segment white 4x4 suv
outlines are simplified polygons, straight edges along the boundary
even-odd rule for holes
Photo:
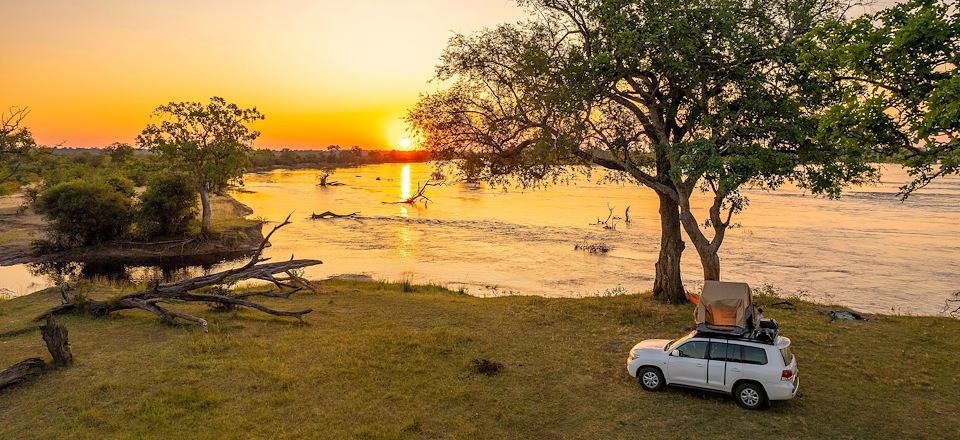
[[[627,369],[631,376],[636,377],[643,388],[649,391],[657,391],[668,385],[684,386],[731,394],[740,406],[749,409],[761,409],[767,407],[770,400],[787,400],[795,396],[799,385],[797,362],[790,350],[790,339],[779,335],[771,343],[750,339],[730,338],[709,334],[699,334],[695,331],[675,341],[656,339],[642,341],[631,349],[627,362]]]

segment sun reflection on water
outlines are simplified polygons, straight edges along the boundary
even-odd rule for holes
[[[398,254],[401,259],[405,259],[413,257],[412,253],[413,249],[412,237],[411,232],[407,226],[402,226],[397,229],[397,246]]]
[[[410,164],[406,164],[401,171],[401,198],[405,200],[411,197],[411,168]]]

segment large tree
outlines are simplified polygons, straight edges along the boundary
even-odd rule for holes
[[[960,60],[960,12],[955,1],[939,0],[910,0],[874,14],[862,16],[852,21],[827,23],[804,36],[799,45],[806,64],[840,89],[843,98],[830,108],[821,120],[821,133],[826,140],[853,148],[872,149],[880,158],[896,160],[905,166],[914,179],[900,189],[903,199],[939,176],[960,173],[960,75],[957,70]]]
[[[537,12],[534,22],[503,26],[471,36],[454,36],[443,56],[436,76],[446,87],[424,96],[408,117],[428,148],[462,159],[475,172],[479,165],[486,178],[508,175],[525,182],[549,180],[571,169],[570,164],[597,166],[619,172],[657,193],[660,202],[661,244],[653,295],[668,302],[684,302],[679,266],[682,250],[681,227],[687,232],[700,257],[706,279],[720,279],[719,249],[732,217],[747,201],[739,193],[744,186],[775,188],[789,181],[818,193],[837,194],[843,184],[872,176],[863,155],[816,142],[817,111],[824,100],[817,78],[797,68],[793,41],[817,23],[836,20],[844,13],[838,0],[810,0],[759,2],[744,0],[540,0],[523,2]],[[711,202],[704,223],[699,220],[690,199],[701,190],[709,193]],[[714,231],[711,237],[704,230],[704,225]]]
[[[24,108],[14,107],[0,114],[0,185],[17,177],[22,166],[29,157],[31,153],[37,146],[30,131],[24,126],[23,122],[30,112]]]
[[[250,128],[249,124],[265,118],[256,108],[244,109],[219,97],[212,97],[207,104],[196,102],[173,102],[158,107],[153,115],[161,120],[160,124],[149,124],[137,138],[137,144],[158,153],[172,166],[189,173],[200,195],[202,210],[201,234],[208,235],[211,227],[210,193],[223,190],[230,182],[241,177],[247,167],[247,155],[252,149],[252,143],[261,133]]]

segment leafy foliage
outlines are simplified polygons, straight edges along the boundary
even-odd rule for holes
[[[863,16],[849,22],[825,24],[804,37],[799,44],[806,67],[826,80],[834,82],[839,96],[820,121],[820,135],[825,141],[849,150],[860,148],[876,154],[878,158],[897,160],[907,167],[914,179],[900,190],[904,198],[939,176],[960,173],[960,75],[956,72],[960,59],[960,15],[955,1],[939,0],[910,0],[874,14]]]
[[[5,191],[2,185],[12,180],[16,180],[22,173],[22,167],[29,159],[31,154],[35,151],[37,146],[30,131],[22,124],[28,113],[27,109],[12,108],[7,112],[0,115],[0,195]]]
[[[774,189],[790,181],[817,194],[837,196],[844,185],[874,179],[874,169],[864,151],[821,142],[816,135],[827,82],[798,66],[795,39],[817,25],[839,21],[846,3],[840,0],[821,0],[757,2],[749,0],[533,0],[522,2],[537,11],[537,20],[516,25],[505,25],[470,36],[452,37],[437,69],[437,79],[449,86],[423,96],[407,117],[427,147],[468,165],[471,172],[492,180],[508,174],[524,183],[549,181],[570,170],[570,164],[602,167],[623,174],[679,204],[682,224],[699,252],[719,264],[716,254],[732,216],[747,204],[739,189],[750,186]],[[691,195],[700,190],[714,194],[705,223],[715,230],[712,239],[705,235],[690,203]]]
[[[57,184],[42,192],[34,205],[34,209],[48,220],[50,230],[57,245],[64,247],[85,246],[99,244],[120,237],[127,230],[131,220],[132,204],[130,197],[109,184],[101,181],[74,180]]]
[[[265,117],[255,108],[244,109],[219,97],[212,97],[207,104],[196,102],[173,102],[158,107],[155,111],[155,116],[161,119],[160,124],[149,124],[137,138],[138,145],[156,152],[174,169],[188,170],[200,194],[203,204],[202,232],[208,232],[210,225],[210,211],[207,193],[221,191],[232,181],[241,178],[248,164],[247,156],[252,150],[252,143],[261,133],[250,129],[248,125]]]
[[[137,214],[137,222],[138,232],[145,237],[170,236],[176,236],[185,235],[188,231],[190,224],[197,216],[197,190],[187,176],[181,174],[165,173],[157,175],[147,182],[147,188],[140,196],[140,202]]]

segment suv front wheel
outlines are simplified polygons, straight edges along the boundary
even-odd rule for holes
[[[763,388],[759,384],[747,382],[737,386],[734,391],[733,396],[737,403],[742,407],[751,410],[756,410],[766,408],[769,402],[766,394]]]
[[[652,367],[645,367],[640,369],[637,375],[637,378],[641,386],[648,391],[660,391],[665,385],[665,380],[662,373],[658,368]]]

